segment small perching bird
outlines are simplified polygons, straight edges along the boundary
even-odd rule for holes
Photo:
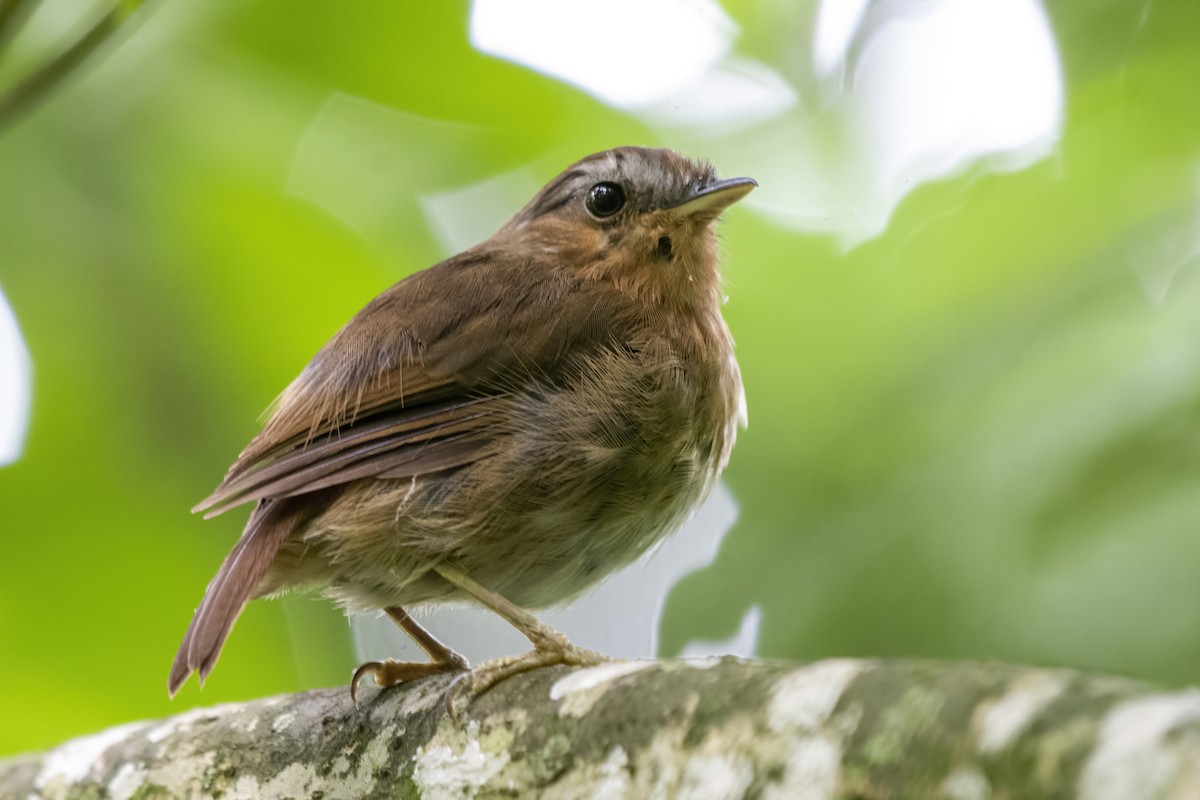
[[[428,663],[369,662],[356,671],[350,690],[368,673],[382,686],[468,667],[466,660],[418,625],[403,607],[449,600],[473,600],[503,617],[532,642],[532,652],[483,664],[470,672],[467,686],[476,693],[515,673],[550,664],[593,664],[604,657],[574,645],[525,611],[568,602],[677,528],[710,492],[728,459],[745,403],[731,337],[722,317],[715,219],[757,185],[749,178],[718,181],[713,168],[665,149],[622,147],[586,157],[555,178],[489,240],[392,286],[364,308],[321,349],[281,396],[268,422],[237,459],[213,494],[194,509],[211,516],[248,502],[255,504],[243,534],[215,575],[183,638],[167,682],[172,697],[193,671],[205,680],[246,601],[296,588],[318,588],[350,613],[383,609],[429,654]]]

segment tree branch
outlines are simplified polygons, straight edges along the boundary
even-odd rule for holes
[[[238,797],[475,797],[548,795],[558,797],[986,798],[990,797],[1179,798],[1200,796],[1200,690],[1162,691],[1147,684],[1071,671],[969,663],[827,661],[804,665],[727,660],[619,662],[597,668],[541,670],[509,680],[449,715],[444,703],[448,679],[432,678],[372,695],[356,710],[343,687],[192,711],[164,721],[135,723],[67,743],[47,753],[0,761],[0,796],[25,798]]]
[[[17,30],[23,23],[31,11],[37,0],[0,0],[0,54],[5,44],[9,42]]]
[[[0,94],[0,130],[14,121],[23,113],[48,96],[115,32],[141,4],[143,0],[120,0],[76,39],[25,77]],[[18,10],[27,0],[0,0],[0,34],[11,36],[12,30],[22,17]]]

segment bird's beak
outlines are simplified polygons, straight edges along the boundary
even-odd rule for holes
[[[713,219],[729,206],[741,199],[758,185],[754,179],[745,177],[720,181],[694,191],[685,198],[683,202],[668,209],[680,217],[706,216]]]

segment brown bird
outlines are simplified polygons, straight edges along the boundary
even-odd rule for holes
[[[604,657],[573,644],[524,610],[568,602],[674,530],[707,497],[728,459],[745,403],[732,341],[719,310],[722,301],[714,220],[758,184],[748,178],[719,181],[712,167],[664,149],[622,147],[586,157],[555,178],[489,240],[394,285],[367,305],[321,349],[281,396],[263,429],[242,452],[214,493],[195,508],[210,517],[242,504],[255,503],[243,535],[223,562],[191,620],[167,679],[172,697],[194,670],[204,682],[243,606],[253,598],[316,587],[349,612],[383,610],[429,654],[429,663],[371,662],[358,668],[350,690],[368,673],[382,686],[468,667],[467,661],[418,625],[403,608],[447,600],[472,600],[499,614],[532,642],[532,652],[483,664],[469,673],[466,687],[477,693],[516,673],[550,664],[595,664]]]

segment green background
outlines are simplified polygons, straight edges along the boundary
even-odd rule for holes
[[[1100,669],[1178,684],[1200,680],[1200,47],[1200,5],[1182,0],[1150,4],[1095,1],[1048,5],[1064,83],[1063,129],[1050,157],[1004,173],[977,169],[914,187],[880,235],[847,250],[835,235],[790,229],[747,207],[734,208],[723,227],[730,301],[725,309],[744,372],[751,417],[725,476],[741,512],[715,563],[674,588],[662,623],[663,652],[732,635],[748,607],[762,608],[759,655],[805,660],[837,655],[988,659]],[[188,514],[255,430],[257,415],[343,321],[388,284],[447,255],[419,210],[418,193],[452,190],[527,166],[539,184],[579,156],[622,143],[676,146],[707,158],[701,133],[675,136],[558,79],[479,52],[469,43],[467,3],[306,3],[165,0],[145,5],[59,92],[0,131],[0,286],[19,322],[33,361],[33,408],[22,458],[0,470],[0,754],[39,747],[122,721],[175,713],[188,707],[342,682],[355,661],[344,622],[324,604],[301,599],[251,604],[208,687],[166,700],[165,674],[192,607],[245,518],[236,512],[207,523]],[[724,2],[739,30],[734,52],[775,68],[805,91],[815,3]],[[11,44],[0,71],[6,86],[48,54],[79,19],[77,5],[56,2]],[[323,126],[318,115],[335,94],[372,103],[378,124]],[[298,180],[339,185],[345,218],[294,191]],[[340,136],[346,149],[376,147],[371,174],[335,173]],[[740,175],[736,131],[723,136],[721,173]],[[1148,273],[1166,292],[1143,288]]]

